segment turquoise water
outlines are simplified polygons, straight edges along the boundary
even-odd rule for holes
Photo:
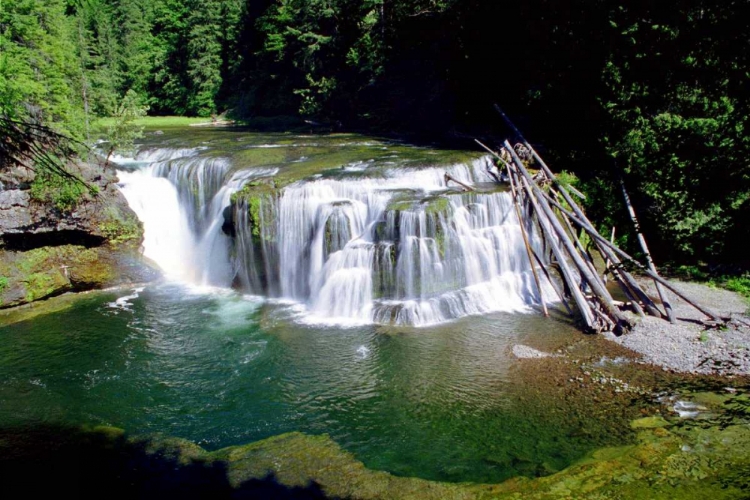
[[[210,450],[245,443],[290,431],[328,435],[371,468],[437,480],[494,482],[520,474],[531,476],[557,471],[595,446],[620,442],[620,422],[606,416],[546,414],[545,404],[560,404],[527,397],[511,375],[514,362],[508,351],[512,344],[540,334],[552,340],[578,334],[563,322],[530,315],[499,314],[471,318],[428,329],[368,327],[326,328],[297,324],[293,305],[266,303],[228,291],[204,290],[169,284],[155,284],[134,293],[132,289],[84,296],[70,309],[0,328],[0,427],[99,424],[122,427],[131,433],[160,433],[189,439]]]

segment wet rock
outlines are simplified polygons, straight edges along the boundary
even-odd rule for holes
[[[557,354],[543,352],[527,346],[519,344],[513,345],[512,351],[514,356],[519,359],[535,359],[551,357],[561,357]]]

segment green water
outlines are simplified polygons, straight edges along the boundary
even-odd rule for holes
[[[187,438],[210,450],[245,443],[290,431],[328,435],[370,467],[402,475],[452,481],[496,482],[520,474],[534,476],[559,470],[594,447],[622,441],[615,418],[546,411],[544,398],[529,398],[510,374],[515,363],[508,351],[513,344],[541,334],[550,341],[578,334],[563,322],[530,315],[499,314],[472,318],[428,329],[340,328],[309,327],[296,323],[293,306],[266,303],[228,291],[208,291],[167,284],[154,284],[117,306],[114,300],[133,294],[131,289],[82,297],[72,308],[0,328],[0,428],[90,424],[122,427],[131,433],[158,433]]]

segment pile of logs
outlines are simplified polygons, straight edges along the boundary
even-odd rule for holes
[[[520,224],[544,315],[549,315],[542,294],[541,278],[546,279],[555,290],[563,305],[572,316],[573,308],[569,300],[574,302],[585,330],[594,333],[612,330],[617,336],[628,331],[634,326],[632,316],[625,314],[623,309],[629,309],[642,317],[647,314],[675,322],[664,287],[718,324],[726,321],[715,313],[692,300],[659,275],[650,257],[642,235],[637,231],[647,258],[647,265],[640,263],[599,233],[573,197],[584,198],[580,192],[560,182],[542,159],[503,112],[498,110],[517,136],[518,142],[513,146],[507,139],[501,148],[494,150],[476,141],[498,160],[498,165],[505,170],[503,177],[510,184],[518,217],[522,220],[522,206],[531,225],[536,226],[543,239],[545,251],[551,253],[553,265],[545,265],[545,261],[530,245],[526,227]],[[628,270],[635,268],[655,281],[660,299],[658,304],[646,292]],[[626,303],[614,300],[605,283],[607,273],[611,275],[627,299]],[[589,247],[599,253],[606,264],[605,270],[601,275],[595,266]],[[535,177],[531,175],[525,163],[533,162],[541,169]],[[638,223],[623,184],[623,192],[636,228]],[[563,289],[551,275],[551,269],[557,269]],[[591,244],[587,249],[581,241],[585,233]]]

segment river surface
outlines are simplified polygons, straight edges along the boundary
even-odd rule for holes
[[[210,450],[249,442],[291,431],[328,435],[368,467],[402,475],[449,481],[497,482],[516,475],[537,476],[560,470],[596,447],[626,443],[622,414],[585,414],[561,401],[531,396],[514,372],[519,362],[510,354],[513,344],[559,346],[581,335],[553,305],[553,318],[543,319],[520,241],[518,221],[510,213],[509,197],[485,176],[486,160],[476,153],[439,151],[358,136],[327,137],[256,134],[236,129],[219,130],[175,130],[147,138],[136,157],[120,160],[122,189],[146,226],[145,254],[165,270],[165,278],[149,284],[82,296],[67,309],[0,328],[0,425],[4,428],[89,424],[121,427],[133,434],[159,433],[189,439]],[[259,213],[276,213],[273,239],[237,214],[253,215],[248,201],[234,196],[247,182],[277,178]],[[467,194],[445,185],[444,171],[477,187],[478,193]],[[296,178],[294,166],[318,162]],[[449,200],[431,209],[435,197]],[[385,248],[390,260],[378,257]]]

